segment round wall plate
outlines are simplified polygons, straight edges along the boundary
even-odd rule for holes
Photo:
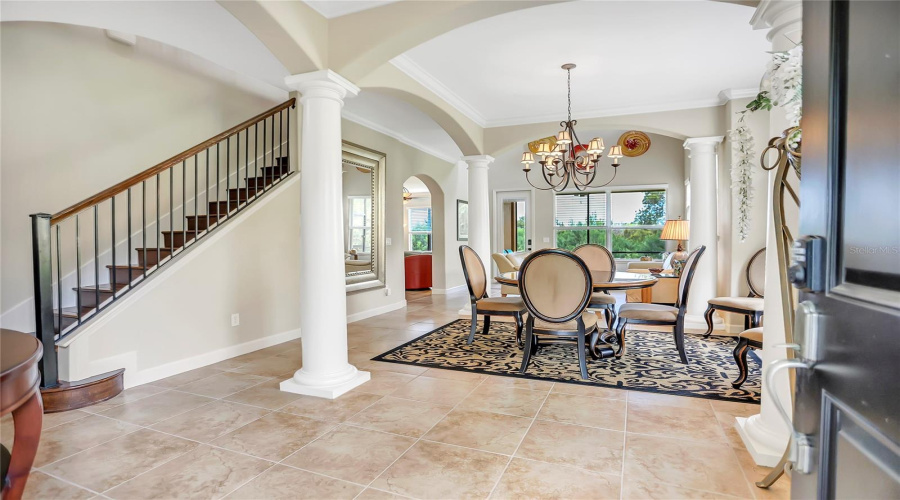
[[[622,146],[623,155],[627,157],[636,157],[645,153],[649,150],[651,143],[649,136],[643,132],[632,130],[624,133],[618,140],[618,144]]]
[[[555,148],[557,143],[557,136],[549,136],[544,138],[533,141],[528,143],[528,148],[533,154],[537,154],[540,143],[548,143],[551,150]]]

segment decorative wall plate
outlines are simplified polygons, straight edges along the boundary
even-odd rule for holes
[[[545,142],[549,144],[551,150],[556,147],[557,140],[556,136],[550,136],[544,138],[533,141],[528,143],[528,147],[530,151],[534,154],[538,154],[538,149],[540,144]]]
[[[645,153],[649,150],[651,143],[649,136],[643,132],[632,130],[624,133],[618,140],[618,144],[622,146],[623,155],[627,157],[636,157]]]

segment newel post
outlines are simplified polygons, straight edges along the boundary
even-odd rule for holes
[[[53,314],[51,246],[51,215],[43,213],[31,215],[32,223],[33,280],[34,286],[35,322],[35,335],[41,342],[43,346],[43,357],[39,364],[40,371],[42,376],[41,388],[58,386],[58,372]]]

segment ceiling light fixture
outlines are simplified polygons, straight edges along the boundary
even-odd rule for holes
[[[530,185],[541,190],[553,190],[558,192],[567,189],[570,182],[581,192],[589,187],[601,187],[609,184],[615,177],[619,159],[623,156],[620,144],[611,146],[607,156],[612,159],[613,175],[606,183],[598,185],[590,184],[595,180],[600,160],[605,149],[603,139],[599,137],[592,138],[587,145],[582,144],[578,138],[575,129],[577,121],[572,119],[571,106],[571,70],[577,66],[568,62],[560,67],[567,71],[568,101],[568,120],[559,123],[562,129],[556,136],[556,145],[552,147],[548,142],[540,142],[537,153],[540,157],[541,173],[548,187],[540,187],[531,182],[528,176],[531,170],[531,165],[535,162],[534,153],[527,151],[523,153],[521,162],[524,166],[523,170]]]
[[[412,195],[410,191],[405,187],[402,188],[402,192],[403,202],[405,203],[411,200],[413,196]]]

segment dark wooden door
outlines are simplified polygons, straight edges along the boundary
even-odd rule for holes
[[[810,290],[801,291],[796,336],[810,368],[796,371],[795,438],[806,439],[810,446],[800,447],[798,457],[806,463],[792,473],[792,491],[794,498],[900,498],[900,1],[838,1],[804,1],[803,29],[804,51],[804,105],[800,235],[821,237],[822,251],[809,250],[819,255],[804,254],[807,279],[824,278]]]

